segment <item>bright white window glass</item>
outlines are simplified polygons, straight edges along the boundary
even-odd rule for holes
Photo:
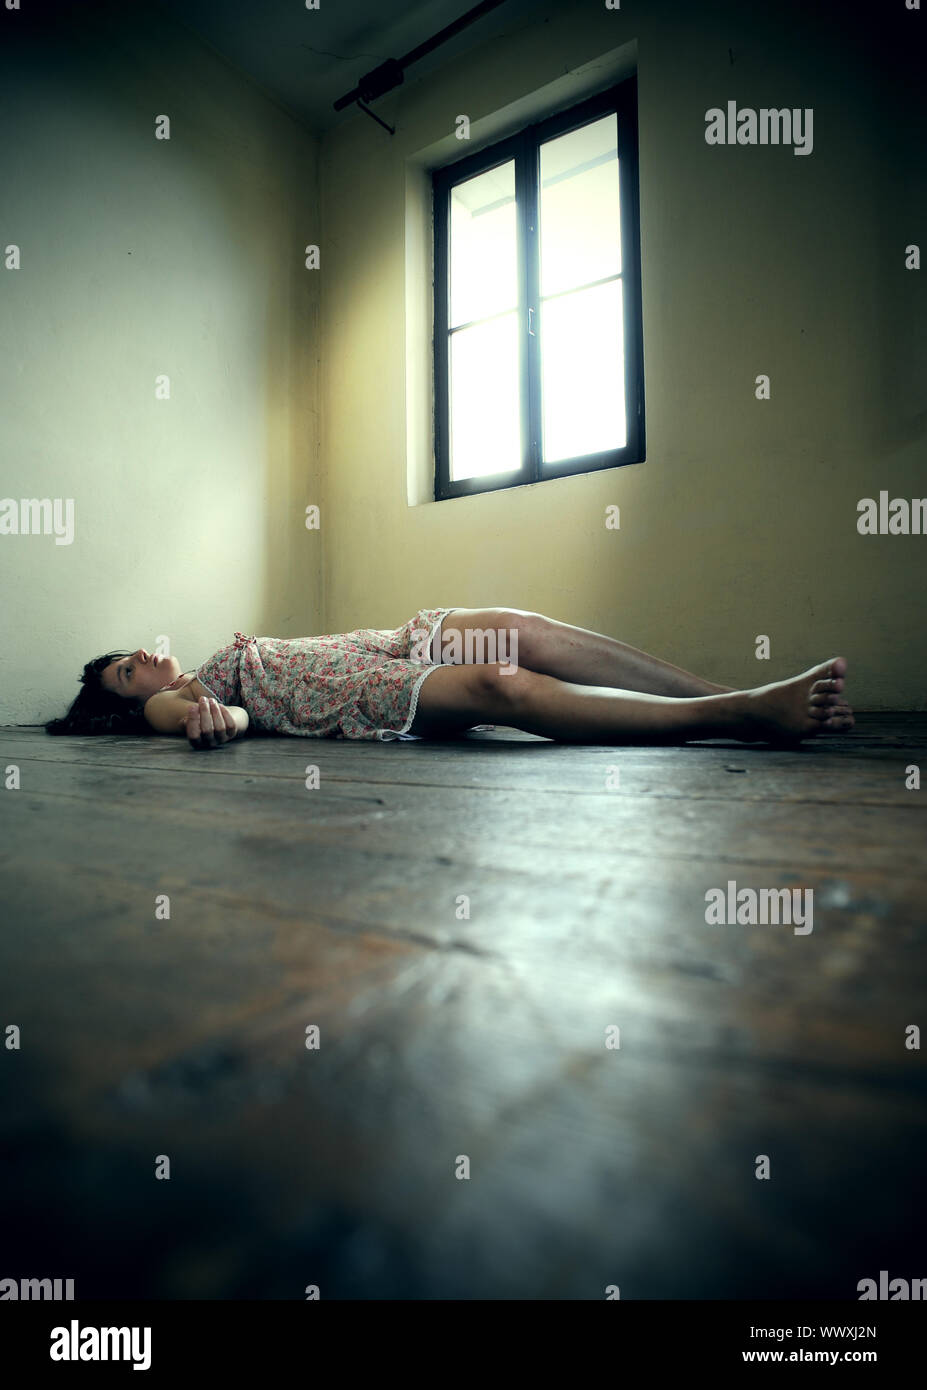
[[[542,298],[621,274],[619,179],[617,145],[617,114],[613,112],[603,118],[540,145],[539,221],[540,225],[540,294]]]
[[[617,280],[542,302],[540,319],[542,393],[543,461],[549,463],[622,447],[628,443],[624,383],[624,349],[622,329],[622,280]]]
[[[514,160],[453,186],[450,201],[450,239],[449,262],[450,284],[450,329],[517,307],[518,299],[517,264],[517,237]]]
[[[623,447],[627,444],[622,303],[619,172],[617,145],[617,113],[613,113],[541,145],[539,171],[540,348],[542,387],[542,461],[549,463]]]
[[[518,312],[513,311],[489,322],[461,329],[450,336],[450,478],[456,481],[520,468],[522,460],[518,366]]]
[[[450,476],[453,482],[518,469],[522,464],[518,322],[518,258],[514,160],[508,162],[451,188],[449,258],[450,296],[449,345],[450,411]]]

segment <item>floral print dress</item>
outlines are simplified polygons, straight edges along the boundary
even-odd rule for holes
[[[196,670],[196,678],[220,703],[244,707],[256,731],[311,737],[391,740],[417,737],[408,733],[416,712],[422,682],[440,663],[440,622],[453,608],[420,609],[413,618],[396,630],[361,629],[342,635],[281,639],[235,633],[235,641],[220,650]]]

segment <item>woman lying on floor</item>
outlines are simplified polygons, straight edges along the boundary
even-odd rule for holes
[[[820,733],[847,731],[855,722],[843,692],[847,663],[839,656],[784,681],[740,691],[712,683],[610,638],[527,611],[507,608],[483,609],[423,609],[398,630],[359,630],[343,635],[285,639],[241,635],[192,672],[183,672],[176,657],[114,652],[87,663],[81,678],[83,687],[64,718],[44,725],[53,734],[155,733],[185,735],[194,749],[219,747],[247,731],[347,739],[448,738],[485,723],[510,726],[558,741],[599,744],[670,743],[716,738],[791,744]]]

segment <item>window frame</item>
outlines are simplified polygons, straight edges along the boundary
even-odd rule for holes
[[[633,76],[579,103],[527,126],[501,141],[432,172],[434,235],[434,423],[436,501],[544,482],[557,478],[644,462],[646,455],[640,243],[637,78]],[[541,424],[538,198],[540,145],[612,112],[617,116],[622,262],[621,266],[627,442],[624,447],[541,465],[540,456]],[[515,162],[517,253],[519,336],[519,379],[522,439],[528,443],[520,469],[452,481],[450,477],[449,362],[449,264],[450,200],[452,187],[511,160]],[[533,313],[533,333],[528,332],[529,308]]]

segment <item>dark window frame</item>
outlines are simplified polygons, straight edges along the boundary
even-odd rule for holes
[[[534,123],[493,145],[432,172],[434,223],[434,384],[435,501],[439,501],[642,462],[646,459],[640,245],[637,83],[636,75],[574,106]],[[539,246],[537,209],[540,144],[611,112],[617,115],[622,260],[625,391],[628,439],[625,447],[542,465],[540,459],[541,412],[539,281]],[[519,372],[522,440],[528,442],[521,469],[454,481],[450,480],[449,399],[449,304],[448,251],[451,189],[457,184],[515,159],[519,312],[522,328],[519,338]],[[528,330],[529,310],[533,311],[532,334]]]

